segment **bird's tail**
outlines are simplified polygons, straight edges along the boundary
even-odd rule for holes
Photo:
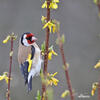
[[[35,76],[36,72],[33,68],[29,73],[28,78],[28,92],[32,90],[32,78]]]
[[[31,76],[29,81],[28,82],[28,91],[29,93],[32,89],[32,76]]]

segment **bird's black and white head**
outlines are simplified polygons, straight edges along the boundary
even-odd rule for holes
[[[21,44],[25,46],[29,46],[33,44],[37,39],[34,35],[34,34],[30,32],[26,32],[25,34],[24,32],[21,38]]]

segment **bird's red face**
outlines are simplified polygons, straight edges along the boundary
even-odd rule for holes
[[[34,43],[37,39],[36,36],[35,38],[33,33],[28,33],[30,34],[26,34],[26,39],[28,43],[29,44],[30,44]]]

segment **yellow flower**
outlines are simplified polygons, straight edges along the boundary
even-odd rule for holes
[[[58,7],[57,3],[59,3],[59,0],[52,0],[50,4],[49,8],[55,9],[59,8]]]
[[[48,21],[43,27],[44,30],[47,26],[48,27],[51,34],[51,29],[53,29],[53,33],[55,33],[56,29],[56,25],[54,24],[50,21]]]
[[[56,86],[58,85],[59,80],[53,77],[50,79],[52,79],[52,83]]]
[[[50,3],[49,8],[55,9],[59,8],[58,7],[57,3],[59,3],[59,0],[52,0]],[[47,1],[46,1],[42,4],[42,8],[47,8]]]
[[[48,60],[52,60],[52,55],[53,55],[57,56],[58,54],[53,50],[51,50],[48,54]]]
[[[100,67],[100,61],[94,66],[95,69],[96,67],[96,69]]]
[[[69,90],[65,90],[61,95],[61,98],[64,98],[70,94]]]
[[[98,88],[98,84],[100,83],[96,82],[92,84],[92,88],[91,95],[94,96],[94,94],[97,88]]]
[[[51,60],[52,59],[52,55],[58,56],[56,55],[58,55],[53,49],[53,45],[49,47],[48,50],[48,60]],[[41,46],[41,55],[44,56],[45,54],[45,41]]]
[[[52,60],[52,55],[53,55],[57,56],[58,54],[53,50],[51,50],[48,54],[48,60]],[[42,53],[40,54],[44,56],[44,52],[40,52]]]
[[[57,72],[53,74],[49,74],[48,72],[47,77],[48,75],[47,81],[47,85],[53,85],[53,83],[56,87],[58,84],[59,80],[53,77],[57,74]]]
[[[30,72],[32,64],[31,55],[32,54],[29,54],[27,60],[29,63],[28,72]]]
[[[58,6],[56,2],[51,2],[49,8],[56,9],[58,8]]]
[[[47,1],[45,1],[42,6],[42,8],[47,8]]]
[[[3,42],[4,44],[8,42],[10,40],[11,36],[9,34],[4,41],[3,39]]]
[[[8,72],[4,72],[3,75],[0,75],[0,81],[3,80],[5,80],[8,85],[8,78],[9,80],[8,76]]]

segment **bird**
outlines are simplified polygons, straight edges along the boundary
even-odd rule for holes
[[[32,78],[35,76],[39,75],[41,68],[42,60],[43,62],[41,55],[41,51],[39,47],[36,42],[37,38],[33,35],[35,34],[30,32],[27,32],[23,33],[19,41],[18,54],[18,62],[22,73],[25,81],[25,85],[29,86],[28,87],[28,92],[32,90]]]

